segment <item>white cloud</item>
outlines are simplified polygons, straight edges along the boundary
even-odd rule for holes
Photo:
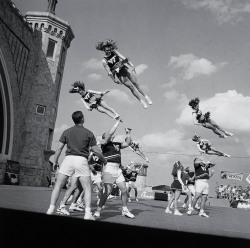
[[[166,82],[168,83],[162,85],[163,88],[170,88],[174,87],[177,83],[177,82],[176,78],[172,77],[171,77],[169,81],[170,82]]]
[[[136,69],[136,74],[139,75],[143,73],[148,67],[148,66],[144,64],[139,64],[141,65],[136,66],[135,71]]]
[[[97,59],[93,58],[89,59],[88,61],[84,61],[82,64],[81,74],[84,70],[88,69],[92,70],[96,70],[103,69],[102,61],[100,60],[98,61]]]
[[[103,77],[99,74],[93,73],[89,75],[88,76],[87,78],[93,81],[97,81],[101,79]]]
[[[214,16],[215,14],[216,20],[220,23],[222,23],[230,21],[238,21],[242,20],[242,14],[246,13],[250,13],[250,2],[245,0],[236,0],[238,1],[232,0],[181,0],[183,4],[189,8],[194,9],[205,9],[211,11]]]
[[[66,124],[63,124],[59,127],[54,129],[54,133],[57,134],[57,133],[61,133],[65,130],[69,128],[70,127]]]
[[[184,80],[190,80],[194,78],[195,77],[202,75],[209,75],[217,71],[218,69],[226,64],[225,62],[215,65],[211,62],[208,60],[204,58],[199,58],[192,54],[184,54],[177,57],[173,56],[170,58],[170,62],[168,64],[169,67],[173,66],[171,67],[178,69],[182,69],[184,74],[183,77]]]
[[[211,113],[211,119],[213,120],[220,126],[228,131],[232,130],[245,131],[250,131],[250,97],[249,97],[237,92],[236,90],[229,90],[224,93],[216,93],[214,97],[206,100],[200,99],[200,108],[202,111],[204,113],[208,111]],[[193,125],[192,116],[192,111],[187,101],[186,107],[183,110],[180,116],[176,121],[178,124],[187,125]]]
[[[110,91],[107,95],[107,97],[111,97],[114,100],[120,102],[132,104],[132,101],[129,95],[123,91],[122,91],[118,89],[112,89],[114,90],[110,90]]]

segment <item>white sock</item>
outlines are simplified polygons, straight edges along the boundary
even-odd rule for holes
[[[91,214],[91,208],[87,207],[86,209],[85,207],[85,214]]]
[[[124,206],[122,207],[123,211],[128,211],[128,208]]]
[[[55,207],[54,205],[50,205],[48,210],[50,211],[54,211]]]

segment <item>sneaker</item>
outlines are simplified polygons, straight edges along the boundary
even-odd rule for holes
[[[134,200],[138,202],[139,201],[137,198]]]
[[[223,155],[226,157],[230,157],[230,155],[226,154]]]
[[[94,216],[92,214],[91,212],[91,214],[87,214],[84,216],[84,220],[95,220]]]
[[[83,212],[84,210],[84,208],[83,208],[78,205],[71,205],[69,208],[69,212]]]
[[[200,211],[199,216],[209,218],[209,217],[205,212],[201,212]]]
[[[182,208],[186,209],[187,207],[185,203],[184,205],[183,203]]]
[[[54,211],[52,211],[48,209],[46,213],[48,215],[53,215]]]
[[[225,135],[219,135],[220,138],[227,138],[227,136]]]
[[[93,216],[99,218],[101,215],[100,211],[96,211]]]
[[[132,199],[128,198],[128,202],[131,202],[131,200]]]
[[[120,117],[119,113],[118,115],[117,113],[114,118],[116,120],[118,120]]]
[[[134,218],[135,216],[128,210],[122,210],[122,216],[130,218]]]
[[[65,207],[61,206],[60,205],[57,209],[57,213],[63,215],[70,215],[70,214]]]
[[[165,213],[167,213],[172,214],[172,211],[171,210],[167,208],[165,211]]]
[[[147,109],[148,107],[146,103],[141,99],[140,101],[144,108]]]
[[[174,213],[174,215],[180,215],[178,216],[184,215],[177,210],[175,210]]]
[[[231,133],[226,131],[225,134],[227,136],[232,136],[235,135]]]
[[[190,207],[187,209],[193,211],[195,209],[192,207]]]
[[[151,99],[147,96],[145,96],[145,98],[149,105],[150,104],[151,106],[152,102]]]
[[[191,215],[192,214],[192,210],[190,208],[187,212],[188,215]]]

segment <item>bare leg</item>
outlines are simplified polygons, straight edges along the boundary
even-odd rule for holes
[[[212,124],[208,123],[204,123],[203,126],[206,128],[210,129],[216,134],[220,137],[223,138],[225,138],[224,135],[221,134],[216,127],[215,128]]]
[[[100,203],[99,201],[98,207],[99,209],[103,209],[101,208],[105,205],[106,201],[112,190],[112,184],[110,183],[104,183],[104,191],[105,192],[101,191]]]
[[[106,109],[99,105],[100,106],[96,106],[98,107],[96,108],[99,112],[107,114],[107,115],[113,119],[114,119],[115,116],[111,113],[109,113],[111,112],[106,110]]]
[[[100,106],[107,110],[111,112],[115,115],[119,115],[118,114],[115,110],[110,107],[109,107],[102,99],[99,103]]]
[[[117,183],[117,185],[121,191],[121,198],[123,207],[127,207],[128,197],[127,190],[125,182],[119,182],[121,183]]]
[[[70,186],[66,191],[64,196],[61,202],[61,205],[65,205],[67,201],[72,194],[77,188],[77,181],[80,179],[74,176],[72,176],[70,182]]]
[[[136,77],[133,72],[128,72],[128,78],[133,84],[140,93],[145,97],[146,95],[143,91],[139,85]]]

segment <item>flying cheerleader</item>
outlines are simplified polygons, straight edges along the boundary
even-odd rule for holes
[[[141,157],[149,163],[149,160],[148,159],[141,150],[140,148],[142,147],[140,146],[139,142],[132,141],[131,145],[129,146],[131,150]]]
[[[132,93],[141,103],[145,109],[148,108],[146,102],[142,99],[141,94],[151,106],[152,102],[151,99],[145,94],[139,85],[137,81],[135,68],[129,59],[125,57],[119,52],[118,53],[116,42],[111,39],[106,40],[98,43],[97,42],[96,49],[104,52],[105,54],[102,61],[104,67],[113,81],[118,84],[122,84],[129,88]]]
[[[198,149],[201,154],[214,155],[228,157],[230,157],[231,156],[227,154],[219,151],[212,147],[210,142],[206,139],[203,139],[199,136],[195,134],[192,139],[195,143],[196,142]]]
[[[206,128],[210,129],[221,138],[225,138],[229,136],[233,136],[233,134],[224,130],[213,121],[210,117],[210,112],[206,112],[205,114],[202,114],[201,110],[199,110],[199,101],[200,101],[198,97],[197,97],[193,99],[189,102],[190,107],[195,111],[192,112],[194,124],[197,125],[201,125]]]
[[[85,86],[83,82],[77,81],[72,84],[72,88],[68,91],[71,93],[78,93],[81,95],[81,99],[88,110],[91,111],[94,109],[98,110],[99,112],[107,114],[110,117],[115,120],[116,120],[120,119],[121,122],[120,115],[116,112],[116,111],[107,105],[102,98],[104,98],[102,97],[110,91],[108,91],[102,92],[90,90],[85,90]]]

